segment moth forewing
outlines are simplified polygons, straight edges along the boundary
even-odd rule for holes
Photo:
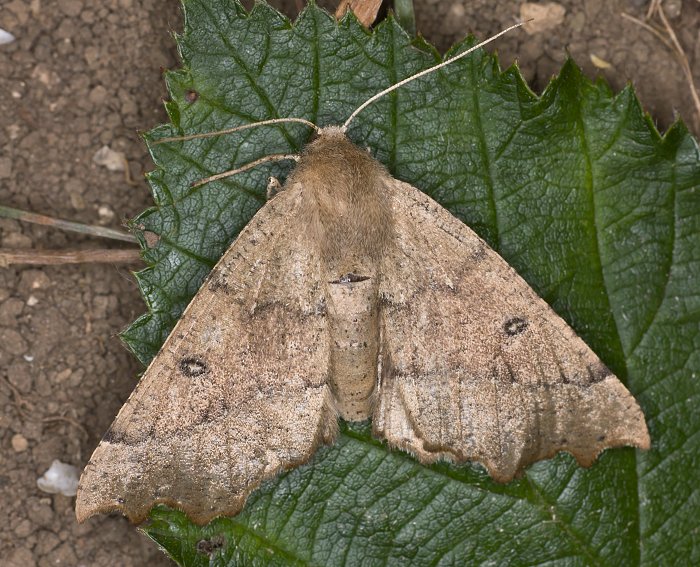
[[[155,503],[165,503],[185,511],[197,524],[238,512],[257,485],[281,471],[306,462],[321,444],[334,441],[339,417],[352,421],[372,419],[374,433],[393,448],[409,451],[426,464],[440,459],[481,462],[496,481],[509,482],[531,463],[566,450],[587,467],[604,448],[626,445],[648,448],[650,443],[644,417],[632,395],[578,336],[499,255],[465,225],[417,189],[392,177],[381,164],[350,142],[345,135],[349,122],[377,96],[357,108],[342,126],[317,129],[319,138],[308,144],[281,190],[273,183],[269,186],[275,195],[257,213],[213,269],[95,451],[82,476],[75,510],[80,521],[94,514],[117,510],[139,523]]]

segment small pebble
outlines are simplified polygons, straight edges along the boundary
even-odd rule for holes
[[[98,209],[98,214],[102,222],[109,222],[114,218],[115,214],[113,210],[109,207],[105,205],[101,205]]]
[[[28,442],[26,438],[21,434],[17,433],[11,439],[11,444],[14,451],[18,453],[26,451],[28,447]]]
[[[5,30],[1,28],[0,29],[0,45],[8,44],[14,42],[16,38],[10,33]]]
[[[566,9],[560,4],[553,2],[538,4],[530,2],[526,2],[520,5],[520,16],[521,20],[526,22],[523,26],[524,31],[530,35],[541,33],[557,28],[563,23],[566,12]]]
[[[79,473],[78,469],[74,466],[62,462],[58,460],[54,460],[48,470],[37,481],[37,485],[39,489],[45,492],[53,494],[59,493],[68,496],[75,496],[77,492]]]
[[[124,154],[113,150],[108,146],[105,145],[98,150],[93,156],[93,162],[97,165],[105,167],[111,171],[124,171],[125,169],[126,160]]]

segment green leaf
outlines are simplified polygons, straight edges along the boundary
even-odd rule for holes
[[[700,563],[700,411],[700,292],[700,150],[680,122],[661,138],[629,87],[615,96],[602,82],[590,83],[570,60],[539,98],[528,89],[516,67],[501,71],[494,57],[479,52],[393,92],[365,110],[351,126],[350,137],[388,166],[393,175],[430,194],[484,237],[563,316],[628,386],[646,412],[653,450],[609,449],[591,469],[582,469],[566,454],[530,467],[523,478],[507,485],[495,484],[479,466],[422,465],[401,451],[390,452],[370,435],[369,425],[343,425],[338,443],[319,451],[311,462],[271,481],[253,494],[241,515],[217,520],[202,529],[192,525],[179,513],[158,507],[145,531],[182,565],[543,565],[663,565]],[[219,129],[276,117],[304,117],[319,125],[339,124],[370,95],[440,60],[434,48],[410,38],[391,19],[369,33],[350,16],[339,24],[314,5],[307,8],[294,25],[265,5],[257,4],[250,14],[231,0],[186,0],[186,29],[178,40],[184,68],[167,74],[171,123],[149,132],[147,140]],[[191,182],[267,155],[299,151],[310,138],[309,128],[290,124],[183,143],[149,144],[157,169],[149,175],[156,205],[133,221],[137,229],[159,235],[158,245],[143,252],[151,267],[137,275],[150,311],[124,332],[124,340],[145,364],[153,357],[211,267],[265,199],[266,176],[285,176],[291,165],[270,163],[227,180],[192,189]]]

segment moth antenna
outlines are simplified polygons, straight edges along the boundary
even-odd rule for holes
[[[368,106],[383,96],[396,89],[427,74],[431,73],[460,59],[512,30],[532,20],[531,19],[520,22],[509,27],[472,47],[466,51],[455,56],[439,64],[435,65],[401,81],[382,91],[374,95],[357,108],[344,123],[341,128],[343,132],[346,132],[349,125],[358,114]]]
[[[156,145],[168,142],[181,141],[212,137],[236,132],[260,126],[270,125],[284,123],[300,123],[308,126],[312,128],[319,134],[320,128],[311,122],[301,118],[278,118],[276,119],[271,119],[217,131],[204,133],[195,134],[184,136],[162,138],[153,142],[153,145]]]
[[[223,172],[200,180],[191,184],[192,188],[198,187],[207,183],[235,175],[253,168],[261,164],[273,161],[292,160],[299,161],[300,157],[298,154],[272,154],[249,163],[239,168]]]

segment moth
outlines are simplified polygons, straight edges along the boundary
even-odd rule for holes
[[[355,111],[342,126],[316,127],[317,138],[307,145],[281,190],[258,211],[208,276],[95,451],[80,480],[76,509],[79,522],[97,513],[119,511],[135,522],[143,521],[154,504],[164,503],[184,511],[196,524],[240,512],[249,494],[265,480],[308,461],[318,447],[336,439],[339,417],[349,421],[372,420],[373,434],[392,448],[410,452],[423,464],[442,460],[481,463],[496,482],[509,482],[534,462],[567,450],[583,466],[591,465],[603,449],[627,445],[647,449],[650,441],[643,413],[630,392],[575,333],[492,248],[459,220],[415,187],[393,178],[379,162],[349,141],[344,131],[357,113],[387,92],[468,54],[470,50],[375,95]]]

